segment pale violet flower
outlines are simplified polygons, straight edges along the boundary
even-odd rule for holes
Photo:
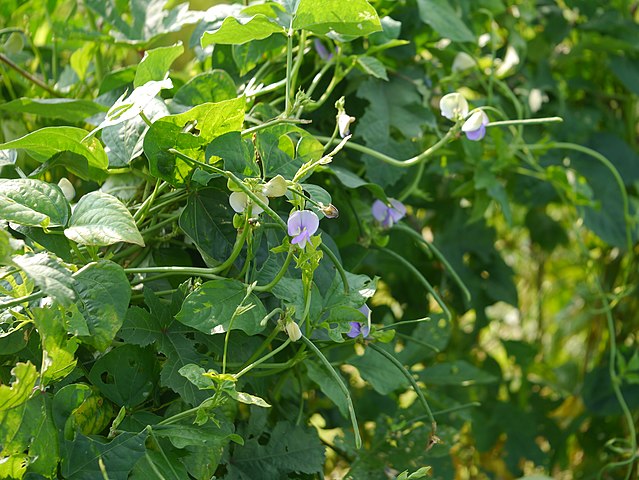
[[[476,141],[480,140],[485,137],[486,130],[486,126],[489,122],[489,119],[483,110],[477,110],[467,118],[462,127],[462,130],[466,135],[469,140]]]
[[[350,135],[350,124],[356,120],[355,117],[350,116],[344,112],[343,112],[338,115],[337,121],[339,133],[341,138],[345,138],[346,136]]]
[[[263,209],[258,205],[252,202],[246,193],[242,192],[232,192],[229,198],[229,202],[234,211],[238,213],[243,213],[251,202],[252,206],[252,210],[251,211],[252,215],[257,215],[263,212]],[[268,198],[260,192],[255,194],[264,204],[268,205]]]
[[[287,222],[288,234],[292,237],[291,244],[298,244],[303,250],[310,238],[319,229],[319,218],[315,213],[309,210],[299,210],[291,214]]]
[[[454,92],[455,93],[450,93],[442,97],[440,101],[440,110],[442,115],[449,120],[456,121],[464,118],[468,115],[469,107],[467,101],[460,93]]]
[[[358,310],[367,317],[367,323],[363,324],[360,322],[349,322],[351,329],[346,335],[351,338],[356,338],[361,334],[365,339],[369,336],[371,325],[371,311],[369,307],[365,304]]]
[[[333,57],[333,54],[328,51],[328,50],[322,42],[317,37],[314,41],[314,46],[316,51],[321,59],[326,62],[330,61]]]
[[[395,199],[389,198],[390,206],[380,200],[375,201],[372,206],[372,216],[380,223],[383,228],[390,228],[405,216],[406,212],[406,207],[399,201]]]

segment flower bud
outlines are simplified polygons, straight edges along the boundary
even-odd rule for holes
[[[332,219],[337,218],[339,217],[339,213],[338,209],[332,204],[328,204],[330,205],[323,205],[320,209],[326,218]]]
[[[344,138],[351,133],[349,128],[351,123],[353,123],[356,119],[350,116],[344,112],[343,112],[338,115],[337,121],[339,133],[341,138]]]
[[[293,321],[291,321],[286,324],[285,328],[288,336],[294,342],[298,341],[302,336],[301,330],[300,329],[298,325]]]

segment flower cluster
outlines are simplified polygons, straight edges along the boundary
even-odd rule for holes
[[[486,125],[490,122],[484,111],[480,109],[475,110],[469,114],[469,107],[465,98],[459,93],[450,93],[442,97],[440,101],[440,110],[442,115],[448,119],[456,122],[460,120],[466,120],[462,126],[462,130],[466,135],[469,140],[477,141],[482,139],[485,135],[486,131]]]
[[[267,206],[269,203],[268,197],[278,197],[282,196],[286,193],[288,185],[286,180],[281,175],[277,175],[265,184],[261,186],[261,191],[255,192],[255,196]],[[250,204],[252,205],[251,214],[254,215],[258,215],[264,211],[263,208],[253,202],[246,193],[239,191],[230,193],[229,202],[234,211],[238,213],[243,213]]]

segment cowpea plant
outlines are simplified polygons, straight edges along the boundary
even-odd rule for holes
[[[506,126],[523,150],[522,126],[559,121],[558,117],[493,121],[489,117],[505,115],[499,107],[485,104],[472,111],[463,95],[443,86],[430,102],[442,122],[433,117],[424,84],[394,101],[383,85],[399,68],[386,53],[407,46],[386,2],[377,2],[379,13],[367,0],[287,0],[214,6],[203,12],[160,0],[90,1],[51,3],[46,13],[52,47],[43,60],[41,49],[20,28],[7,28],[2,61],[15,71],[4,83],[15,96],[2,110],[25,114],[26,122],[5,125],[0,153],[0,263],[0,380],[0,478],[136,479],[251,479],[322,478],[322,471],[350,468],[350,478],[453,478],[449,452],[478,398],[429,390],[429,383],[448,385],[451,377],[478,384],[493,384],[497,378],[463,360],[434,361],[451,339],[455,310],[463,313],[480,289],[465,285],[475,276],[462,261],[463,252],[442,253],[421,228],[422,179],[426,163],[437,158],[443,167],[454,144],[485,141],[493,129],[499,147]],[[388,291],[398,275],[410,275],[417,302],[403,309]],[[440,282],[437,289],[410,260],[406,249],[427,254]],[[482,186],[507,210],[494,176]],[[436,2],[420,2],[420,9],[431,7],[437,33],[442,9]],[[398,115],[411,131],[393,132],[388,121]],[[19,62],[42,62],[42,72],[31,72]],[[26,39],[35,58],[20,54],[27,46],[15,44]],[[191,24],[192,37],[176,33]],[[74,52],[59,56],[57,47]]]

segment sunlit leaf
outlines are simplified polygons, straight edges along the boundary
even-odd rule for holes
[[[0,218],[23,225],[49,227],[66,225],[70,214],[70,207],[60,188],[56,185],[33,179],[0,179]]]

